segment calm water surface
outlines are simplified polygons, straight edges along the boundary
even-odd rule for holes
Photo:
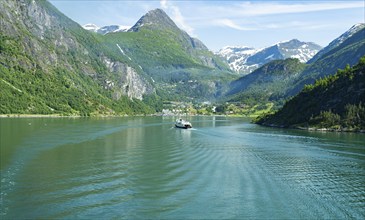
[[[0,219],[39,218],[102,218],[106,219],[115,218],[137,219],[142,218],[204,219],[241,218],[310,218],[345,219],[350,218],[365,219],[365,135],[346,133],[324,133],[266,128],[255,125],[244,119],[217,117],[198,117],[186,118],[193,123],[194,129],[186,130],[173,128],[174,117],[126,117],[124,118],[104,118],[98,119],[82,118],[74,119],[70,118],[0,119],[1,157],[1,182]]]

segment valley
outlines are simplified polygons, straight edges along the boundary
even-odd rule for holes
[[[362,1],[268,1],[128,1],[0,0],[0,219],[365,219],[365,60],[365,36],[364,9]]]
[[[280,42],[271,46],[259,49],[243,46],[228,46],[215,53],[211,51],[199,40],[178,27],[172,19],[161,9],[155,9],[146,13],[132,26],[111,25],[101,27],[91,24],[81,26],[64,15],[47,1],[33,1],[23,0],[15,2],[6,0],[0,9],[2,19],[1,34],[1,52],[0,56],[1,86],[0,114],[48,114],[68,116],[127,115],[159,114],[164,110],[173,111],[163,103],[179,103],[190,108],[177,110],[193,115],[229,114],[248,116],[255,116],[279,110],[290,99],[301,92],[303,88],[314,83],[321,78],[334,75],[338,69],[356,65],[365,53],[365,24],[356,24],[324,48],[312,42],[305,42],[295,39]]]

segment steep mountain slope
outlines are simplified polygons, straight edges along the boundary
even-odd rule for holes
[[[317,81],[314,85],[306,86],[303,91],[285,104],[284,107],[274,114],[261,117],[258,121],[259,124],[281,126],[281,127],[298,126],[338,129],[365,130],[365,56],[360,59],[360,63],[352,68],[348,66],[343,70],[339,70],[336,75],[330,76]]]
[[[360,58],[365,55],[365,25],[358,25],[360,26],[355,26],[332,42],[340,42],[336,47],[331,47],[332,43],[328,46],[332,49],[324,48],[327,53],[322,53],[321,52],[322,56],[316,58],[316,61],[312,62],[307,67],[303,72],[293,88],[288,91],[288,96],[292,96],[298,93],[306,84],[310,84],[314,83],[316,79],[330,75],[334,74],[338,69],[343,69],[348,65],[352,66],[358,63]],[[345,38],[343,36],[349,36]]]
[[[365,28],[365,23],[358,23],[360,24],[356,24],[353,26],[347,31],[340,36],[329,43],[329,45],[324,48],[317,53],[313,58],[308,61],[308,65],[309,64],[313,63],[322,57],[327,53],[333,49],[337,47],[341,44],[346,40],[362,29]]]
[[[0,33],[0,82],[1,86],[0,113],[54,113],[83,115],[96,114],[119,114],[139,112],[150,112],[154,110],[140,101],[146,95],[154,95],[155,91],[150,81],[141,76],[140,71],[131,64],[116,56],[101,44],[100,39],[60,13],[56,8],[46,1],[18,0],[20,1],[3,0],[0,6],[0,16],[1,20]]]
[[[173,99],[177,100],[194,98],[201,99],[208,99],[216,97],[224,88],[224,84],[234,77],[226,63],[209,51],[203,43],[197,39],[191,37],[184,31],[178,28],[165,12],[160,9],[155,9],[142,16],[136,24],[125,33],[110,33],[104,36],[105,44],[116,53],[133,63],[139,66],[139,68],[149,75],[151,79],[157,86],[159,94],[168,99]]]
[[[321,48],[319,45],[309,42],[302,42],[296,39],[284,42],[281,42],[269,47],[257,50],[253,48],[247,47],[226,47],[220,50],[217,54],[225,58],[229,64],[232,70],[244,75],[249,73],[261,66],[273,60],[292,58],[296,58],[300,60],[300,62],[305,63],[317,53]]]

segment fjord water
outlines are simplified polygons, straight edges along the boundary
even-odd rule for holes
[[[267,128],[252,124],[247,119],[219,117],[194,117],[188,118],[195,128],[187,130],[173,128],[174,117],[123,117],[119,118],[0,118],[1,150],[1,219],[38,218],[101,218],[105,219],[116,218],[136,219],[141,218],[207,219],[236,218],[348,218],[363,219],[365,215],[365,135],[352,133],[325,133]]]

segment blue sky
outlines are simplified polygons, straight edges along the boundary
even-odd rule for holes
[[[191,36],[199,38],[209,49],[216,51],[227,45],[239,45],[260,48],[272,45],[278,42],[296,38],[302,41],[314,42],[320,45],[325,46],[356,23],[365,23],[365,5],[364,0],[354,1],[283,1],[222,1],[218,0],[210,1],[186,0],[137,1],[107,0],[50,0],[50,2],[66,15],[81,25],[92,23],[101,26],[116,24],[127,26],[132,26],[142,16],[150,10],[157,8],[163,9],[175,22],[180,28],[188,32]]]

